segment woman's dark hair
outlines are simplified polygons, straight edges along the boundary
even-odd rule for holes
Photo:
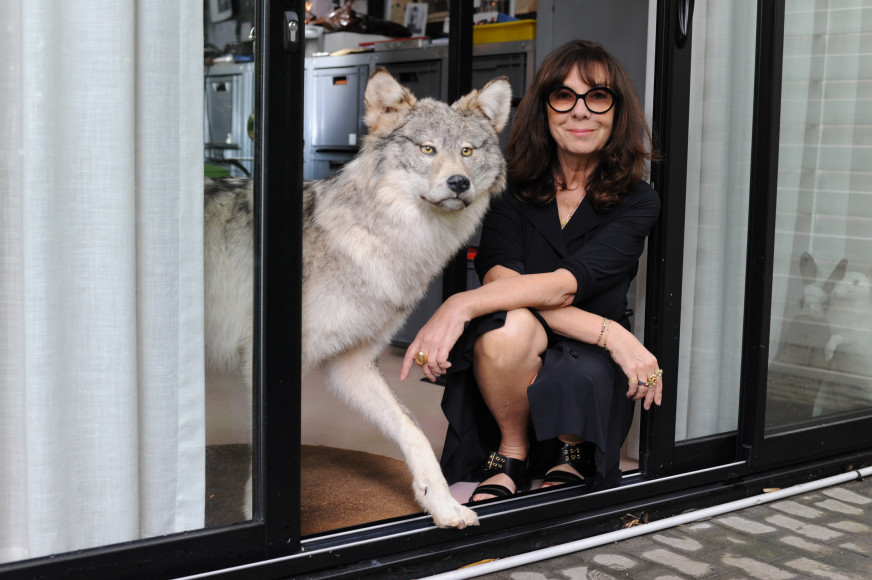
[[[621,63],[602,46],[592,42],[576,40],[559,47],[546,57],[519,105],[507,147],[507,161],[510,181],[516,196],[522,200],[537,204],[547,203],[554,199],[558,185],[565,187],[565,179],[557,158],[557,147],[549,129],[546,99],[551,89],[560,84],[576,68],[582,80],[591,87],[604,83],[618,95],[611,136],[599,154],[598,163],[585,184],[587,195],[597,211],[607,211],[620,203],[621,196],[632,189],[645,173],[645,161],[652,159],[651,137],[644,114],[629,76]],[[593,78],[600,71],[605,74],[605,78]]]

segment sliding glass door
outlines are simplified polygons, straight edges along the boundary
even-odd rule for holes
[[[765,415],[759,459],[782,459],[796,455],[797,448],[812,455],[869,441],[872,412],[872,312],[872,187],[869,182],[872,153],[869,127],[872,122],[872,5],[867,2],[784,2],[784,12],[777,158],[771,293],[768,340],[771,347],[765,355]],[[796,441],[808,441],[811,445],[796,445]]]
[[[745,278],[755,105],[755,64],[757,57],[758,8],[752,3],[694,2],[675,0],[658,3],[657,70],[655,76],[655,136],[661,159],[653,168],[654,184],[664,202],[660,227],[652,236],[649,254],[648,310],[650,314],[647,339],[662,360],[667,404],[645,420],[648,461],[643,462],[647,475],[658,476],[737,462],[736,437],[739,419]]]
[[[303,50],[284,42],[288,14],[305,14],[305,3],[291,0],[178,2],[174,0],[64,4],[14,0],[0,8],[9,29],[0,41],[9,64],[0,84],[0,99],[7,125],[0,158],[0,290],[0,575],[12,577],[173,577],[285,555],[299,548],[299,432],[288,418],[299,416],[299,362],[287,353],[299,352],[300,227],[294,221],[301,207]],[[254,329],[248,356],[220,370],[210,363],[209,344],[224,338],[225,352],[240,349],[227,325],[209,323],[210,298],[227,287],[210,285],[204,194],[210,176],[251,175],[252,197],[231,206],[237,223],[249,223],[248,238],[234,247],[251,288],[230,301]],[[231,381],[215,383],[213,370],[230,371]],[[248,38],[256,25],[257,42]]]
[[[647,417],[647,474],[660,475],[734,463],[757,469],[869,446],[872,411],[872,250],[872,198],[868,178],[872,160],[869,133],[872,78],[872,6],[867,2],[815,2],[763,0],[753,4],[674,1],[660,3],[657,88],[654,106],[663,159],[654,169],[655,184],[665,202],[661,229],[652,236],[648,308],[652,311],[648,340],[663,356],[668,397],[676,403]]]

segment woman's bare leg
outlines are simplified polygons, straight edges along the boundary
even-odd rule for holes
[[[483,334],[477,341],[474,348],[474,373],[484,400],[499,426],[501,434],[500,455],[526,461],[529,448],[528,431],[530,412],[526,391],[542,367],[541,353],[547,348],[547,336],[541,324],[528,309],[508,311],[505,326]],[[502,485],[512,490],[515,486],[507,474],[498,474],[482,483]],[[494,496],[489,494],[477,494],[471,498],[477,502]]]

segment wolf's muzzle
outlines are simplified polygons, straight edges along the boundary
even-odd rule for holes
[[[468,190],[470,186],[470,182],[468,178],[462,175],[457,174],[452,176],[447,179],[447,184],[450,189],[459,195]]]

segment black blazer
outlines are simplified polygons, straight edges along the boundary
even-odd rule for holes
[[[481,239],[475,262],[476,271],[481,279],[493,266],[500,265],[523,274],[550,272],[563,267],[575,276],[578,282],[574,305],[584,310],[619,321],[624,319],[627,308],[626,297],[629,285],[636,273],[645,241],[660,212],[660,201],[656,193],[647,183],[640,181],[632,191],[625,195],[620,205],[610,211],[597,213],[586,196],[564,229],[560,228],[556,201],[541,206],[520,202],[508,189],[494,200],[483,225]]]

